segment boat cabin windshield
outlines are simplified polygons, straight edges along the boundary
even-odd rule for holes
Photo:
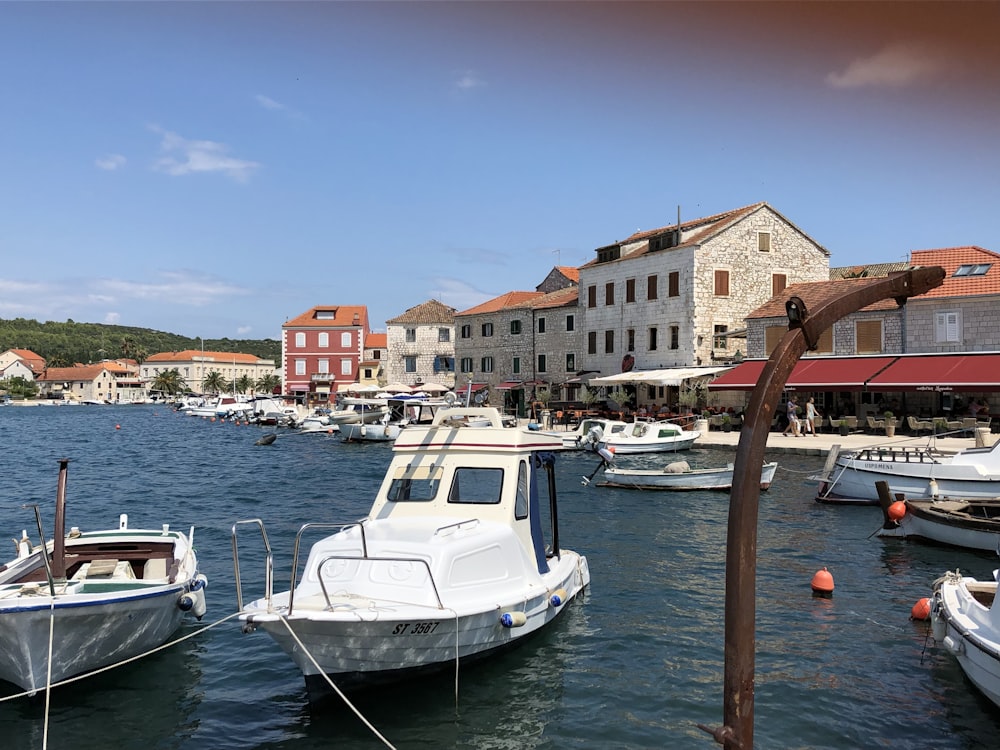
[[[453,473],[447,496],[448,503],[475,504],[500,504],[505,471],[500,468],[458,467]],[[425,502],[434,500],[438,494],[444,472],[442,467],[402,467],[393,479],[387,493],[387,499],[392,502]]]

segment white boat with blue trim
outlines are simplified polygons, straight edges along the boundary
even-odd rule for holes
[[[38,520],[40,544],[33,544],[25,531],[17,541],[17,557],[0,567],[0,678],[31,694],[69,678],[136,657],[164,644],[180,626],[187,612],[198,618],[205,614],[205,577],[199,573],[191,536],[168,528],[150,530],[128,529],[127,516],[121,515],[117,529],[84,532],[74,528],[64,535],[64,513],[67,459],[61,459],[54,538],[46,543]]]
[[[506,427],[495,407],[458,407],[439,410],[430,426],[411,426],[401,432],[393,445],[393,458],[366,519],[345,523],[306,524],[299,532],[294,549],[290,590],[271,593],[271,556],[263,523],[258,518],[235,523],[232,531],[240,617],[247,632],[262,628],[288,653],[302,671],[312,700],[329,694],[331,690],[352,691],[466,665],[514,645],[552,623],[591,582],[586,556],[560,547],[553,464],[561,439],[518,427]],[[264,597],[243,605],[237,532],[242,524],[258,526],[267,549]],[[299,580],[297,558],[303,534],[313,528],[337,529],[313,544]]]

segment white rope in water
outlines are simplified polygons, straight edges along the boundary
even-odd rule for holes
[[[55,598],[53,597],[50,602],[50,613],[47,668],[45,699],[44,721],[43,728],[43,741],[42,746],[43,750],[47,750],[51,688],[52,655],[54,638]]]
[[[291,627],[284,615],[278,614],[280,619],[294,640],[318,672],[345,704],[386,747],[396,750],[394,746],[382,735],[345,695],[318,663]]]
[[[141,659],[194,637],[242,614],[241,612],[235,612],[213,623],[188,634],[143,653],[101,668],[65,679],[61,681],[47,685],[47,689],[58,687],[85,679],[98,674],[112,670],[124,665]],[[25,691],[16,694],[0,698],[0,703],[31,696],[34,691]],[[51,638],[49,660],[51,665]]]

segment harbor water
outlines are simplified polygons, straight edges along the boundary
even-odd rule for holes
[[[263,428],[185,417],[163,406],[97,407],[0,407],[0,456],[5,474],[0,497],[0,536],[37,535],[33,512],[24,504],[39,504],[47,534],[51,534],[59,457],[70,457],[66,524],[85,530],[114,527],[125,512],[131,527],[193,529],[200,566],[209,579],[207,616],[179,633],[194,636],[142,660],[52,691],[47,724],[47,747],[80,750],[372,748],[385,746],[361,721],[334,701],[310,709],[300,672],[264,633],[243,634],[235,618],[199,632],[237,610],[230,527],[238,519],[261,518],[275,551],[275,587],[288,588],[293,537],[304,522],[348,522],[364,517],[390,457],[387,444],[344,444],[333,435],[282,435],[271,446],[255,446]],[[722,723],[725,562],[728,492],[667,493],[586,486],[580,480],[597,466],[593,454],[562,453],[558,458],[560,544],[587,554],[593,580],[585,596],[572,604],[553,628],[506,655],[460,672],[456,694],[454,675],[399,686],[358,701],[358,709],[396,748],[710,748],[718,745],[695,725]],[[758,748],[997,748],[1000,712],[974,690],[953,659],[932,643],[927,623],[910,621],[911,607],[947,569],[987,578],[999,564],[995,556],[872,537],[882,520],[878,508],[817,505],[807,475],[822,468],[823,457],[781,455],[774,485],[761,495],[758,552],[755,737]],[[20,699],[0,703],[3,750],[41,749],[46,726],[45,701]],[[259,535],[240,531],[241,569],[245,598],[262,594],[264,569]],[[683,456],[694,465],[715,466],[734,459],[731,451],[694,449]],[[809,581],[825,566],[837,584],[832,598],[813,597]],[[662,456],[638,460],[656,466],[671,460]],[[13,686],[0,684],[0,696],[15,694]]]

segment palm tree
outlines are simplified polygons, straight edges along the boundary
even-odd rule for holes
[[[280,377],[274,374],[261,376],[255,383],[255,390],[260,393],[273,393],[281,385],[281,381]]]
[[[126,359],[133,359],[138,346],[134,338],[130,336],[124,336],[121,342],[120,347],[122,357]]]
[[[234,385],[236,391],[240,393],[245,393],[253,389],[254,385],[253,379],[249,375],[245,374],[237,379]]]
[[[172,369],[159,373],[150,384],[152,390],[159,391],[171,395],[175,395],[184,391],[186,387],[185,381],[176,367]]]
[[[204,379],[201,385],[204,391],[216,394],[219,394],[228,388],[228,382],[221,373],[213,369]]]

